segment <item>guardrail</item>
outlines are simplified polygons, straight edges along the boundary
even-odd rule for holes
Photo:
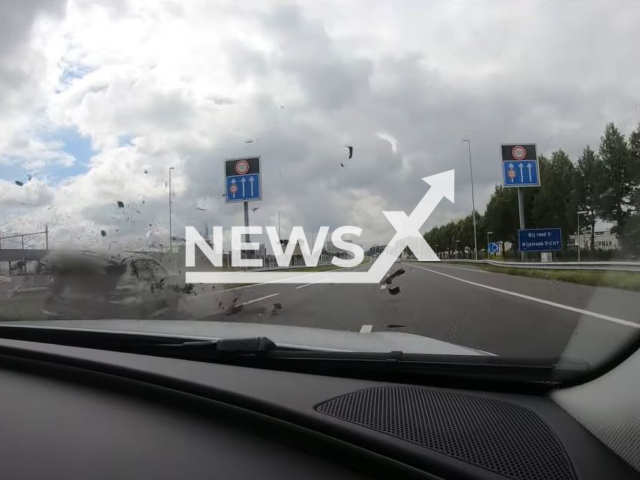
[[[605,271],[617,271],[640,272],[640,262],[607,262],[603,261],[587,262],[516,262],[489,260],[452,259],[451,259],[445,259],[441,262],[452,263],[486,264],[500,267],[521,268],[559,270],[582,270]]]

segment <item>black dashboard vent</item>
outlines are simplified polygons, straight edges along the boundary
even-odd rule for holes
[[[500,400],[432,389],[405,387],[380,387],[361,390],[326,401],[316,407],[318,412],[372,429],[424,447],[516,480],[537,480],[542,479],[571,480],[575,478],[573,470],[562,446],[549,426],[535,413],[526,407]]]

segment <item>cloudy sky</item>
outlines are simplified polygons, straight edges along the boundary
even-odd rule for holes
[[[563,147],[575,160],[586,143],[596,147],[606,122],[614,121],[627,135],[640,120],[640,2],[634,1],[346,1],[265,2],[100,0],[0,0],[0,231],[4,234],[36,231],[49,225],[52,245],[145,246],[168,242],[168,167],[173,166],[174,235],[183,235],[185,226],[241,225],[242,206],[223,203],[223,159],[261,155],[264,201],[253,203],[252,224],[275,225],[280,210],[284,234],[292,224],[314,229],[352,224],[364,228],[362,244],[386,242],[394,233],[382,210],[411,210],[428,189],[420,177],[456,169],[456,204],[444,200],[422,229],[468,214],[471,208],[469,167],[465,139],[472,139],[476,204],[481,212],[500,176],[500,143],[535,142],[543,155]],[[354,157],[342,167],[347,157],[346,145],[354,145]]]

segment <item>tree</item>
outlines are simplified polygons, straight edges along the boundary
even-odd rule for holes
[[[549,161],[541,162],[541,185],[533,200],[532,219],[534,228],[561,228],[564,238],[564,244],[566,248],[569,233],[573,231],[576,224],[575,211],[571,208],[574,174],[574,166],[567,154],[562,150],[553,152]]]
[[[519,223],[517,193],[516,189],[508,188],[499,185],[495,187],[495,190],[490,199],[485,212],[485,221],[486,231],[491,231],[495,239],[514,242],[516,237]]]
[[[631,134],[629,138],[629,168],[632,181],[631,206],[632,208],[631,215],[640,215],[640,124],[638,124],[637,129],[633,132]]]
[[[629,137],[629,167],[631,179],[631,187],[629,215],[630,218],[625,226],[623,244],[626,250],[632,252],[636,255],[640,255],[640,123],[636,129]]]
[[[602,179],[602,167],[601,162],[594,151],[588,145],[583,151],[582,155],[579,159],[574,171],[573,182],[574,193],[570,208],[576,211],[586,211],[584,225],[585,227],[589,227],[590,237],[590,248],[593,252],[595,248],[595,226],[599,209],[599,201],[603,186]]]
[[[630,170],[631,160],[630,151],[624,136],[618,130],[613,123],[609,123],[606,127],[604,134],[601,138],[601,142],[599,150],[599,155],[602,161],[602,170],[603,190],[600,196],[601,214],[604,219],[614,221],[616,225],[615,230],[621,239],[624,237],[624,228],[629,215],[629,210],[633,183]]]

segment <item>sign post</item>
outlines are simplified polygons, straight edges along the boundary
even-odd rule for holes
[[[519,222],[520,230],[526,229],[525,222],[523,192],[520,187],[540,187],[540,181],[539,168],[535,144],[504,144],[501,146],[502,160],[503,186],[507,188],[517,188],[519,215]],[[524,261],[525,257],[525,252],[521,249],[521,260]]]
[[[262,195],[260,165],[260,157],[230,159],[225,161],[225,167],[226,203],[236,203],[243,202],[244,206],[244,223],[245,227],[249,227],[249,213],[248,202],[253,201],[262,200]],[[246,234],[243,242],[250,242],[250,234]]]

